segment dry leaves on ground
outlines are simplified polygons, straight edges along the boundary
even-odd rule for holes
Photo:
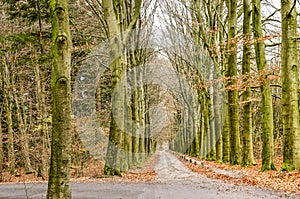
[[[103,162],[97,161],[91,161],[90,165],[85,165],[82,167],[71,167],[71,182],[78,182],[76,183],[83,182],[145,182],[152,181],[156,180],[157,176],[154,170],[154,165],[158,155],[153,155],[142,163],[132,168],[127,172],[122,173],[121,176],[107,176],[103,175]],[[38,182],[42,183],[47,181],[47,172],[44,172],[43,177],[37,177],[37,173],[26,174],[24,169],[19,169],[18,173],[13,175],[6,172],[2,174],[3,181],[2,182],[3,184],[22,183],[27,183],[32,182],[36,183]]]
[[[286,172],[280,171],[282,164],[282,158],[278,157],[275,158],[275,165],[278,171],[267,171],[263,172],[260,170],[262,165],[262,160],[256,160],[257,164],[256,166],[251,166],[245,167],[238,165],[231,165],[227,163],[219,163],[212,161],[208,161],[201,159],[192,157],[192,159],[202,162],[203,166],[192,163],[188,161],[183,161],[192,171],[200,173],[206,176],[211,178],[224,180],[229,181],[237,185],[245,184],[249,185],[269,188],[291,194],[300,195],[300,171],[296,171]]]

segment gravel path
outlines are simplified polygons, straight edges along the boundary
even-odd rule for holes
[[[219,180],[210,179],[204,176],[191,171],[173,155],[164,151],[159,151],[159,159],[155,165],[155,169],[158,175],[158,180],[154,182],[144,183],[105,183],[101,182],[85,183],[73,183],[71,184],[73,198],[84,199],[94,198],[105,199],[185,199],[202,199],[218,198],[227,199],[247,199],[245,198],[254,199],[263,198],[267,199],[286,198],[294,198],[278,194],[277,192],[248,186],[233,186],[235,185],[225,183]],[[30,183],[26,185],[26,190],[24,184],[12,184],[0,185],[0,198],[10,199],[23,199],[30,198],[34,199],[45,198],[47,183],[30,184]]]

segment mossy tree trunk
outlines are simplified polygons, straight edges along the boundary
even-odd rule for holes
[[[104,16],[108,26],[108,38],[113,40],[110,41],[111,59],[111,63],[110,67],[112,72],[112,89],[116,89],[116,86],[120,86],[118,92],[114,92],[114,96],[112,98],[112,110],[110,127],[109,140],[104,171],[105,175],[120,175],[122,168],[128,168],[129,158],[128,153],[131,154],[132,148],[132,139],[128,136],[126,131],[129,130],[131,135],[133,129],[123,128],[119,127],[117,122],[115,120],[113,113],[119,113],[118,120],[123,120],[124,125],[123,127],[127,126],[127,120],[132,118],[127,118],[132,113],[127,115],[125,111],[129,111],[128,104],[125,104],[126,94],[126,81],[120,82],[121,75],[126,73],[128,65],[127,53],[122,45],[127,42],[126,34],[122,35],[125,37],[116,37],[123,31],[132,31],[139,19],[142,0],[135,1],[134,5],[122,0],[109,0],[101,2],[104,10]],[[124,155],[128,157],[121,157]],[[130,15],[128,12],[130,9]]]
[[[266,64],[265,45],[262,39],[263,37],[261,19],[261,0],[253,0],[252,2],[253,30],[254,38],[256,41],[254,44],[256,57],[256,61],[257,67],[261,76],[261,80],[262,108],[263,121],[262,122],[263,127],[262,128],[262,140],[263,144],[262,155],[262,166],[261,171],[270,170],[275,170],[274,161],[274,149],[273,126],[273,116],[272,95],[270,85],[270,83],[266,74]]]
[[[229,120],[228,109],[228,105],[226,105],[225,108],[224,118],[224,122],[222,132],[222,152],[223,150],[222,156],[222,160],[225,162],[229,162],[230,160],[230,137]]]
[[[296,169],[300,171],[300,135],[299,112],[298,102],[299,100],[298,90],[299,82],[298,66],[297,53],[297,22],[296,1],[292,0],[281,0],[282,31],[282,47],[281,51],[282,77],[282,108],[283,130],[283,140],[284,144],[283,161],[282,169],[287,171]]]
[[[244,91],[243,96],[243,130],[242,134],[243,140],[243,148],[242,165],[247,166],[256,164],[254,158],[253,152],[252,127],[252,110],[251,95],[251,91],[249,86],[247,86]],[[243,48],[242,71],[244,78],[245,85],[249,85],[250,74],[251,66],[250,64],[251,50],[250,42],[251,38],[251,32],[250,23],[251,17],[250,4],[251,0],[243,0],[243,10],[244,14],[243,25],[243,38],[244,36],[243,44]]]
[[[241,163],[240,150],[240,141],[239,126],[238,103],[238,92],[236,87],[237,85],[237,44],[236,40],[237,18],[237,0],[228,0],[227,5],[229,14],[228,17],[228,58],[226,74],[228,78],[228,85],[227,83],[228,91],[228,111],[229,119],[230,141],[230,163],[234,165]]]
[[[3,108],[5,112],[6,116],[7,134],[8,143],[7,146],[8,164],[8,168],[10,173],[13,174],[15,173],[15,156],[14,141],[13,120],[12,116],[13,112],[13,109],[11,89],[11,78],[10,73],[7,62],[7,60],[3,55],[2,60],[3,65],[0,65],[1,69],[3,85],[4,85],[3,94]]]
[[[109,140],[104,171],[105,175],[120,175],[120,165],[118,161],[120,157],[121,139],[122,134],[121,130],[118,126],[113,116],[113,110],[111,116]],[[116,9],[114,7],[118,1],[108,0],[102,2],[104,11],[104,16],[108,26],[109,38],[120,34],[120,28],[118,25],[120,22],[118,16],[115,12]],[[122,70],[120,60],[117,56],[120,47],[117,40],[113,40],[110,45],[111,51],[111,58],[113,61],[110,66],[112,71],[112,89],[114,89],[119,81]],[[115,107],[123,107],[122,104],[123,95],[118,91],[114,97],[113,95],[112,102],[112,109]]]
[[[72,44],[69,23],[68,0],[51,0],[52,26],[52,80],[51,84],[52,90],[52,137],[51,154],[50,169],[48,187],[47,198],[52,199],[50,198],[57,199],[59,198],[64,199],[71,198],[70,185],[69,183],[70,179],[71,151],[71,84],[70,86],[71,78],[71,58]]]
[[[207,52],[213,62],[212,69],[214,76],[215,80],[220,77],[221,66],[220,59],[221,53],[218,53],[219,43],[217,42],[223,42],[223,34],[216,30],[224,28],[221,24],[217,22],[216,18],[222,18],[222,16],[224,1],[220,0],[212,2],[210,1],[206,1],[194,0],[194,3],[191,9],[192,15],[195,21],[199,24],[207,24],[207,26],[196,26],[194,31],[195,39],[198,45],[203,47]],[[206,144],[208,152],[208,158],[213,159],[217,158],[217,159],[221,160],[222,154],[222,143],[220,138],[221,134],[221,117],[220,113],[222,108],[218,106],[212,108],[209,106],[212,102],[215,105],[220,102],[220,95],[218,86],[221,86],[216,84],[214,86],[214,92],[212,97],[207,91],[203,91],[205,94],[202,93],[206,99],[206,104],[209,110],[209,126],[206,136],[207,140]],[[204,68],[203,67],[200,62],[198,68],[198,74],[200,78],[201,76],[200,68]],[[207,34],[207,29],[211,30],[211,34]],[[206,78],[209,79],[208,75]]]

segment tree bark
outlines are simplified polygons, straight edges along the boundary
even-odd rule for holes
[[[121,170],[128,167],[131,157],[127,154],[132,152],[132,139],[126,134],[128,133],[127,122],[129,114],[128,113],[128,104],[125,104],[126,94],[126,79],[124,82],[120,82],[121,75],[126,72],[128,65],[127,53],[122,45],[127,42],[126,34],[122,35],[125,37],[117,37],[121,32],[132,31],[135,26],[140,15],[141,4],[141,0],[135,1],[134,5],[122,0],[109,0],[101,2],[104,10],[104,16],[108,26],[108,38],[113,40],[110,41],[111,59],[111,63],[110,67],[112,72],[112,89],[120,89],[112,95],[112,110],[110,127],[109,140],[104,171],[105,174],[110,175],[120,175]],[[118,113],[118,120],[123,120],[123,128],[118,126],[117,122],[115,121],[116,117],[113,113]],[[134,140],[135,144],[138,140]],[[131,13],[126,13],[130,10]],[[131,128],[129,133],[132,133]],[[122,39],[122,41],[118,40]]]
[[[241,163],[240,152],[240,143],[239,126],[238,103],[238,92],[236,87],[237,85],[237,45],[236,41],[237,15],[237,0],[228,0],[228,13],[229,11],[228,20],[228,51],[229,51],[227,67],[227,77],[229,78],[228,85],[228,110],[229,118],[230,140],[230,163],[234,165]]]
[[[253,18],[253,27],[254,39],[257,41],[254,43],[256,58],[256,62],[260,75],[262,75],[261,81],[262,107],[263,122],[262,137],[263,146],[262,153],[262,166],[261,171],[269,170],[276,170],[274,163],[274,149],[273,126],[273,113],[272,96],[269,79],[267,75],[265,75],[266,71],[266,66],[265,45],[262,39],[263,35],[262,33],[261,14],[261,5],[260,0],[253,0],[252,10]]]
[[[45,170],[46,164],[45,155],[48,147],[50,149],[49,131],[48,132],[47,122],[45,121],[47,117],[46,105],[45,98],[46,98],[45,93],[45,84],[43,80],[42,75],[40,68],[39,63],[35,63],[34,72],[35,76],[36,92],[36,104],[38,112],[37,112],[39,120],[39,125],[41,126],[40,131],[40,139],[42,144],[39,149],[40,159],[40,161],[38,165],[38,170],[41,172],[37,175],[41,175],[39,176],[42,177]],[[43,48],[41,45],[41,52]]]
[[[283,160],[282,170],[300,170],[300,135],[299,112],[298,102],[299,102],[298,88],[299,84],[298,64],[297,55],[297,22],[296,1],[292,0],[281,0],[282,33],[281,61],[282,71],[282,108],[283,130],[283,141],[284,145]]]
[[[6,116],[7,132],[8,144],[7,148],[8,154],[8,168],[10,173],[13,174],[15,173],[15,159],[14,138],[13,126],[12,111],[12,101],[11,88],[11,84],[10,80],[11,80],[9,69],[7,63],[6,57],[2,56],[2,62],[3,64],[1,69],[2,74],[2,78],[4,86],[3,99],[3,106]]]
[[[122,132],[115,120],[113,114],[113,109],[123,107],[124,109],[124,104],[123,98],[124,96],[122,92],[116,92],[112,99],[112,107],[110,127],[109,140],[107,151],[104,173],[107,175],[120,175],[121,167],[120,163],[118,159],[120,159],[122,143]],[[106,22],[107,20],[109,34],[108,37],[110,38],[119,34],[120,34],[120,30],[119,23],[120,25],[120,20],[115,12],[114,6],[118,1],[108,0],[103,2],[104,15]],[[112,89],[116,89],[115,88],[120,79],[121,72],[123,71],[122,65],[118,56],[118,51],[122,47],[118,45],[120,42],[114,39],[110,44],[111,52],[111,60],[115,60],[111,63],[112,79]],[[115,112],[123,112],[123,110],[118,110]]]
[[[222,160],[225,162],[230,162],[230,137],[229,120],[228,109],[228,105],[225,106],[224,117],[224,123],[222,131],[222,149],[223,153],[222,156]]]
[[[18,130],[20,134],[21,144],[22,151],[23,155],[23,159],[25,164],[25,171],[26,173],[30,173],[33,172],[33,171],[30,160],[29,153],[29,143],[28,145],[29,138],[27,132],[27,126],[26,117],[26,113],[24,113],[24,106],[23,87],[21,84],[21,97],[17,96],[17,90],[15,87],[15,85],[12,85],[13,95],[15,103],[16,113],[17,120],[18,126]],[[21,102],[19,102],[19,98],[21,98]],[[14,77],[13,80],[14,82]]]
[[[70,179],[71,151],[71,84],[70,86],[71,78],[71,59],[72,43],[69,24],[68,1],[66,0],[51,0],[52,26],[52,84],[51,82],[52,90],[52,137],[50,169],[48,187],[47,198],[51,198],[55,199],[59,198],[64,199],[71,198],[70,185],[69,183]]]
[[[242,69],[243,79],[245,83],[246,87],[243,96],[243,133],[242,131],[243,137],[243,148],[242,165],[247,166],[256,164],[254,158],[253,152],[252,127],[252,104],[250,100],[251,98],[251,91],[248,83],[250,78],[250,74],[251,66],[250,67],[251,48],[250,44],[251,36],[250,21],[251,17],[250,4],[251,0],[244,0],[243,5],[244,16],[243,25],[243,38],[244,36],[243,45],[243,52]]]

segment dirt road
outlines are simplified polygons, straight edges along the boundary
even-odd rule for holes
[[[266,198],[264,199],[287,198],[295,198],[297,197],[288,196],[277,193],[277,192],[249,186],[237,186],[217,180],[210,179],[202,175],[192,172],[172,154],[164,151],[159,151],[159,159],[155,165],[155,169],[158,175],[158,180],[154,182],[144,183],[103,183],[99,182],[87,183],[73,183],[71,184],[73,198],[80,199],[98,198],[101,199],[185,199],[208,199],[212,198],[233,199],[245,199],[247,198],[252,199]],[[25,184],[14,184],[0,185],[0,198],[23,199],[29,198],[36,199],[45,198],[47,186],[47,183],[38,183],[34,184],[28,183],[25,189]]]

